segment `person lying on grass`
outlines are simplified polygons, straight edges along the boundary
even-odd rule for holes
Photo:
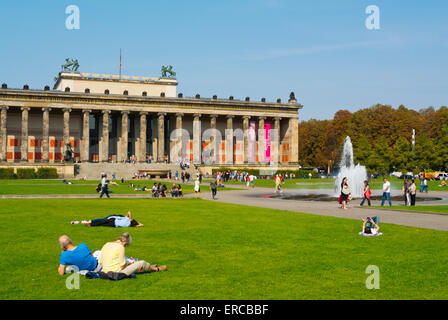
[[[373,219],[369,217],[365,218],[367,219],[362,219],[363,223],[362,232],[365,234],[370,234],[375,235],[379,233],[379,230],[380,228],[378,224],[379,222],[378,223],[379,220],[377,216],[373,217]]]
[[[62,252],[60,256],[60,264],[58,270],[59,275],[63,275],[65,272],[65,266],[76,266],[80,270],[94,271],[97,272],[101,270],[101,267],[96,258],[92,254],[90,250],[85,243],[81,243],[77,246],[74,246],[71,239],[66,235],[60,236],[58,241],[61,248],[62,248]]]
[[[132,242],[132,236],[127,232],[120,235],[116,241],[106,243],[102,248],[99,262],[102,266],[102,272],[106,273],[109,272],[119,272],[128,275],[134,274],[140,271],[145,272],[151,272],[166,271],[167,267],[166,265],[158,267],[157,264],[153,265],[143,260],[126,262],[125,255],[125,248],[129,246]]]
[[[144,225],[133,219],[130,211],[129,210],[126,216],[118,215],[110,215],[105,218],[86,221],[81,221],[81,223],[87,226],[91,226],[93,227],[97,226],[114,227],[143,227]],[[71,221],[71,224],[78,224],[80,221]]]

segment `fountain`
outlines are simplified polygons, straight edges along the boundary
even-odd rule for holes
[[[314,189],[302,190],[287,189],[288,191],[282,194],[266,195],[263,197],[274,198],[279,198],[285,200],[312,201],[336,201],[340,194],[342,178],[347,177],[352,196],[355,198],[362,198],[363,196],[364,181],[368,180],[366,167],[358,164],[355,167],[354,163],[353,148],[350,137],[347,136],[345,140],[340,165],[340,171],[336,179],[335,186],[335,191],[326,189]],[[421,202],[432,201],[439,201],[444,199],[440,197],[419,196],[416,200]],[[397,190],[391,190],[395,194],[390,197],[394,203],[396,201],[403,202],[403,195]],[[381,201],[382,197],[381,190],[375,190],[370,199],[376,201]]]
[[[336,195],[339,196],[341,189],[341,185],[343,177],[347,177],[348,183],[350,187],[351,193],[354,198],[359,198],[363,197],[364,180],[367,180],[367,171],[365,167],[359,164],[355,165],[354,166],[353,146],[351,140],[349,136],[347,136],[344,142],[344,144],[341,161],[340,162],[340,170],[335,182]]]

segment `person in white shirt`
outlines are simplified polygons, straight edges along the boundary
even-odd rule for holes
[[[410,200],[411,200],[410,203],[411,206],[415,206],[416,196],[416,187],[414,179],[413,179],[409,188]]]
[[[108,186],[108,184],[107,179],[106,181],[107,176],[105,173],[103,176],[102,174],[101,185],[101,191],[100,198],[102,198],[105,193],[108,199],[109,198],[110,198]]]
[[[199,179],[196,179],[194,183],[195,198],[198,198],[196,197],[200,196],[200,183]]]
[[[387,198],[388,201],[390,206],[392,206],[391,200],[390,196],[391,186],[390,182],[385,178],[384,177],[383,184],[383,190],[382,201],[381,206],[384,206],[384,203]]]
[[[378,234],[380,228],[379,225],[379,218],[376,216],[372,218],[368,217],[366,219],[362,219],[363,222],[362,233],[367,234],[375,235]]]

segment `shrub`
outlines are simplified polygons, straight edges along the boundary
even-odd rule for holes
[[[36,178],[36,174],[34,169],[32,168],[18,168],[17,171],[17,178],[22,179],[31,179]]]
[[[15,178],[14,171],[14,169],[12,168],[0,168],[0,179],[11,179]]]
[[[40,179],[51,179],[58,178],[57,170],[56,168],[44,167],[39,167],[36,173],[36,177]]]

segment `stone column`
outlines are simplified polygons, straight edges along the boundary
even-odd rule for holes
[[[201,127],[201,121],[200,119],[201,115],[199,114],[194,114],[193,125],[193,163],[196,164],[201,164],[202,160],[202,150]]]
[[[50,125],[49,120],[49,113],[52,109],[47,107],[48,108],[42,108],[43,113],[42,128],[43,128],[42,135],[42,161],[45,162],[49,162],[49,129]]]
[[[159,164],[164,162],[165,150],[165,131],[164,120],[166,113],[158,113],[158,160]]]
[[[281,158],[280,143],[280,122],[281,118],[279,117],[275,117],[274,120],[274,124],[275,134],[271,136],[271,144],[274,148],[274,152],[272,155],[272,148],[271,151],[271,158],[274,157],[276,158],[270,160],[274,163],[279,163]]]
[[[234,153],[233,134],[233,120],[234,116],[232,115],[227,115],[227,120],[225,136],[226,142],[226,163],[229,164],[233,164]]]
[[[63,110],[63,149],[65,152],[66,148],[66,146],[69,142],[70,144],[70,134],[69,130],[70,116],[71,109],[70,108],[66,108],[64,109]]]
[[[175,161],[179,161],[184,160],[183,158],[184,154],[183,153],[184,147],[183,143],[182,130],[183,126],[182,121],[183,113],[177,113],[176,116],[176,136],[177,138],[175,150],[177,153],[173,159],[171,160]]]
[[[219,152],[217,140],[216,123],[217,115],[210,115],[211,120],[210,121],[210,127],[212,131],[210,138],[210,146],[209,144],[210,152],[210,159],[212,164],[219,163]]]
[[[121,111],[121,136],[118,143],[117,150],[117,157],[119,162],[124,162],[122,161],[128,160],[128,133],[129,111]]]
[[[99,152],[99,162],[108,162],[109,158],[109,116],[111,112],[110,110],[103,110],[102,113],[102,129],[101,144],[101,148]]]
[[[265,156],[266,152],[265,151],[265,135],[264,124],[266,117],[259,117],[258,126],[258,161],[261,165],[266,163]]]
[[[21,145],[21,161],[28,161],[28,119],[29,113],[28,115],[30,108],[28,107],[23,107],[21,108],[22,112],[21,135],[22,144]]]
[[[151,131],[152,151],[152,156],[153,162],[157,162],[158,158],[158,143],[157,130],[154,129],[157,127],[157,121],[156,117],[152,116],[151,117]]]
[[[10,108],[6,106],[2,106],[1,109],[0,133],[1,134],[0,147],[0,161],[7,161],[7,110]]]
[[[82,110],[83,115],[82,140],[81,161],[84,162],[88,162],[90,159],[89,155],[90,143],[90,114],[91,110]]]
[[[298,137],[298,118],[296,117],[294,118],[290,118],[289,120],[290,140],[290,148],[289,163],[294,164],[298,164],[298,142],[299,144]]]
[[[246,164],[248,163],[249,147],[248,139],[249,127],[249,122],[250,116],[243,116],[243,124],[244,142],[244,146],[243,153],[244,151],[243,157],[245,165]]]
[[[146,152],[147,154],[146,147],[146,143],[147,137],[146,133],[147,129],[147,112],[140,112],[140,131],[138,147],[139,149],[136,156],[137,156],[137,161],[143,164],[146,160]]]

